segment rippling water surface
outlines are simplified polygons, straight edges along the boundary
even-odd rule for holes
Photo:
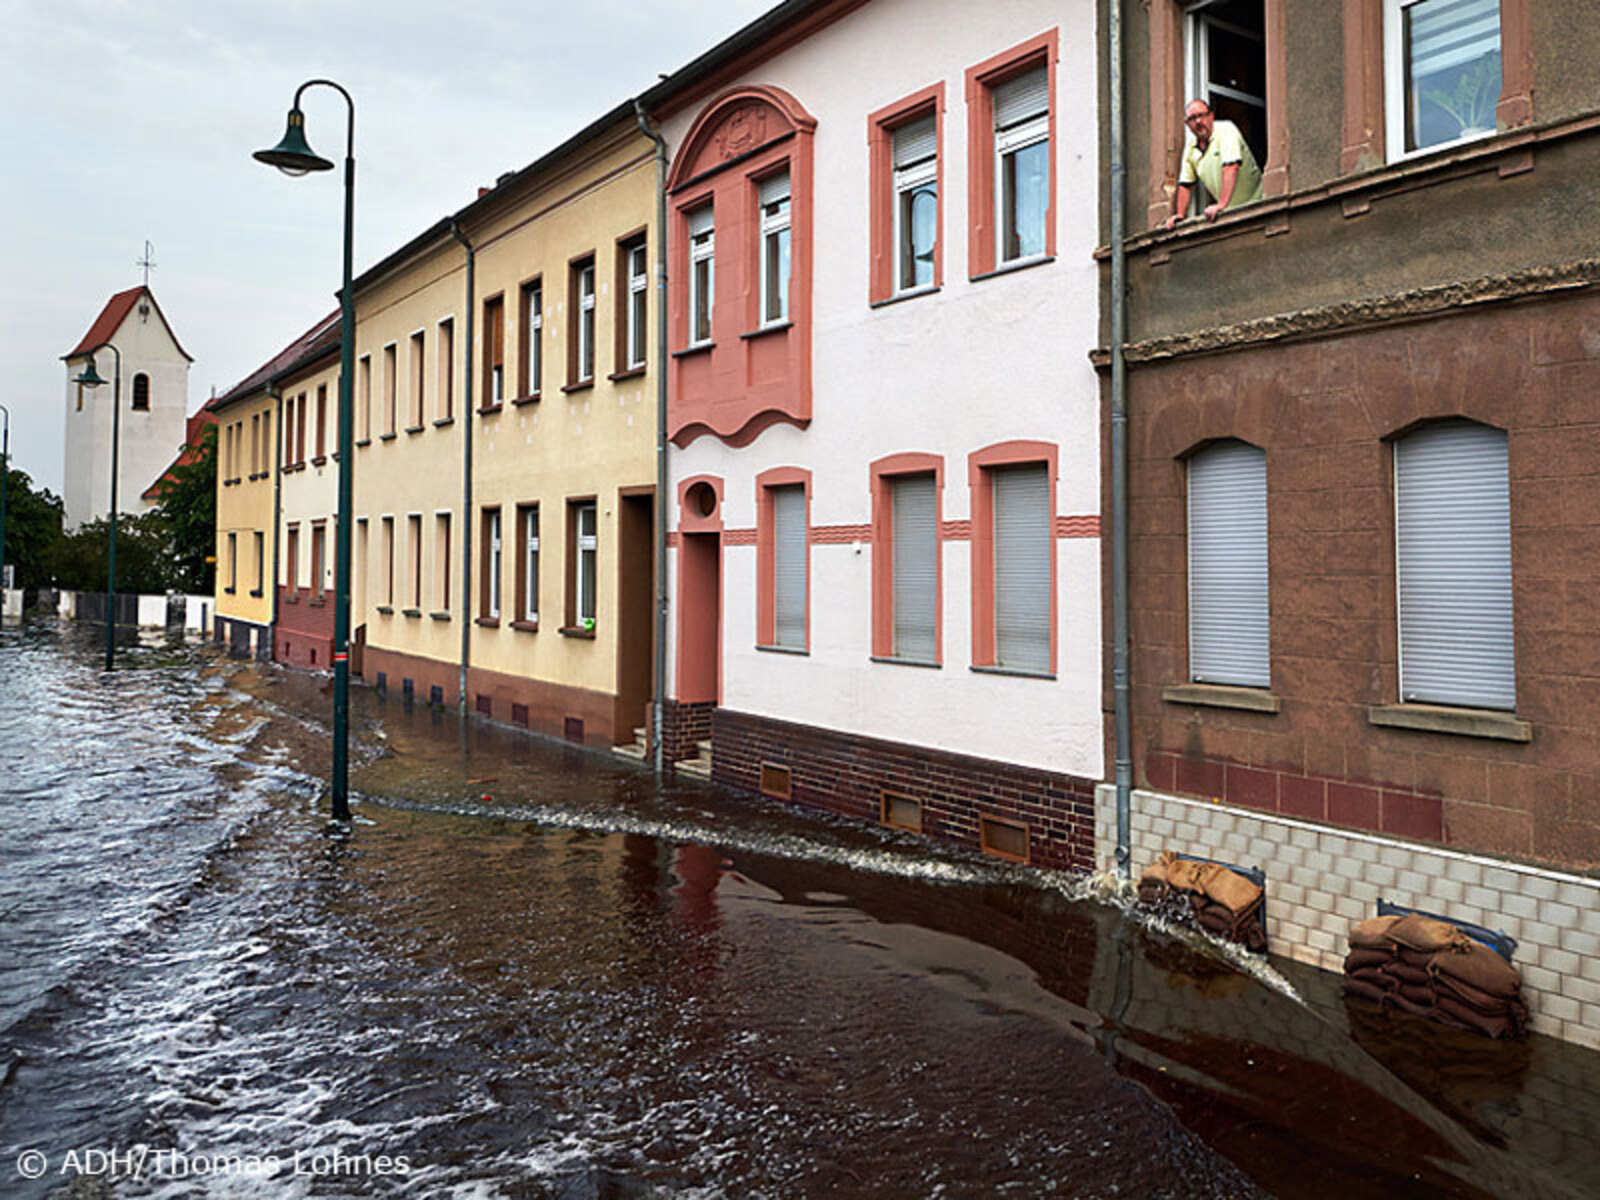
[[[100,673],[94,633],[50,623],[0,630],[0,1196],[54,1196],[71,1181],[58,1172],[67,1151],[143,1146],[190,1156],[278,1156],[273,1171],[174,1177],[171,1167],[72,1195],[589,1197],[1020,1196],[1593,1196],[1600,1193],[1600,1057],[1541,1039],[1506,1047],[1347,1006],[1326,978],[1282,965],[1241,969],[1216,951],[1084,898],[1082,885],[694,786],[660,789],[636,767],[519,733],[356,696],[358,821],[347,833],[329,829],[316,778],[326,769],[325,681],[155,638],[128,647],[114,675]],[[294,1153],[401,1158],[408,1170],[293,1173]],[[29,1183],[13,1167],[24,1148],[47,1154],[52,1173]]]

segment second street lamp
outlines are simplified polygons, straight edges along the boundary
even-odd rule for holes
[[[333,819],[347,823],[351,818],[348,795],[349,656],[353,450],[352,384],[354,369],[353,338],[354,330],[352,282],[355,103],[350,95],[338,82],[315,78],[304,83],[296,90],[283,139],[273,148],[256,152],[253,157],[292,176],[333,169],[334,163],[313,153],[305,138],[301,96],[308,88],[319,85],[334,89],[345,99],[348,110],[344,187],[343,263],[341,292],[341,364],[338,392],[338,498],[336,522],[334,643],[333,650],[334,689],[331,797]]]
[[[121,367],[120,350],[110,342],[103,342],[88,351],[88,363],[75,381],[87,387],[96,388],[107,382],[97,373],[94,356],[102,349],[109,349],[114,353],[113,413],[108,540],[108,556],[105,624],[106,637],[105,670],[114,670],[115,639],[116,542],[117,538],[120,431],[120,389]]]

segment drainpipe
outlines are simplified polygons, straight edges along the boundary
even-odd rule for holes
[[[270,610],[269,639],[272,648],[271,659],[276,662],[276,633],[280,615],[279,610],[280,601],[277,583],[280,566],[279,558],[281,541],[281,499],[282,477],[281,448],[284,432],[282,423],[283,395],[276,383],[268,383],[266,392],[275,402],[273,461],[273,527],[272,570],[270,584],[272,597]]]
[[[1126,335],[1125,254],[1124,244],[1125,202],[1121,0],[1108,0],[1108,65],[1111,174],[1110,182],[1111,295],[1110,302],[1111,407],[1113,654],[1114,715],[1115,732],[1116,868],[1123,878],[1131,878],[1130,832],[1132,777],[1132,740],[1129,667],[1127,418],[1124,344]]]
[[[475,315],[475,248],[462,232],[456,218],[450,218],[450,233],[466,252],[466,300],[463,384],[461,412],[463,434],[462,525],[459,538],[461,547],[461,635],[458,710],[464,718],[468,713],[468,674],[470,658],[471,604],[473,440],[473,419],[474,403],[473,378]]]
[[[667,218],[666,189],[667,153],[665,139],[653,128],[637,98],[633,105],[640,131],[656,145],[656,223],[657,331],[656,375],[657,395],[656,417],[655,596],[656,600],[651,739],[654,772],[660,777],[667,767],[663,747],[668,599],[666,569],[667,501],[668,474],[667,469],[667,263],[666,246]]]

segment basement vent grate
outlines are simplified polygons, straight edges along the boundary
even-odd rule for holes
[[[492,717],[492,697],[480,693],[476,696],[475,705],[477,713]]]
[[[920,801],[905,795],[884,791],[881,796],[881,804],[880,817],[881,823],[887,826],[922,833],[922,806]]]
[[[529,724],[529,710],[527,705],[514,702],[511,707],[511,717],[513,723],[526,728]]]
[[[584,742],[584,720],[579,718],[569,716],[564,718],[564,735],[566,740],[580,744]]]
[[[790,768],[772,763],[762,763],[760,767],[759,790],[762,795],[772,798],[786,801],[792,799],[792,777]]]
[[[985,816],[980,816],[980,835],[981,847],[985,853],[1023,863],[1029,862],[1030,836],[1029,828],[1026,824]]]

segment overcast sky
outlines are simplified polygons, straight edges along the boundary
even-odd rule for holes
[[[251,152],[278,142],[295,86],[312,76],[334,77],[351,91],[357,103],[356,272],[475,197],[477,186],[524,165],[774,5],[777,0],[596,0],[465,5],[405,0],[0,0],[0,399],[12,412],[12,463],[58,493],[61,488],[65,353],[75,345],[112,293],[137,285],[145,239],[155,246],[151,287],[190,355],[189,409],[232,385],[334,306],[339,279],[340,195],[338,171],[293,180],[252,161]],[[343,157],[345,106],[331,89],[315,89],[305,97],[308,141],[327,158]]]

